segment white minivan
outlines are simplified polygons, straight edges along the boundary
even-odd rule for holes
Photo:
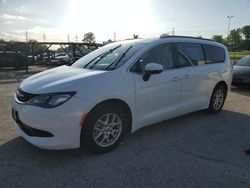
[[[179,36],[166,36],[156,39],[149,39],[129,40],[110,44],[96,50],[77,61],[71,66],[63,66],[55,68],[33,75],[22,82],[18,87],[14,96],[12,113],[15,126],[19,134],[32,144],[41,148],[52,149],[63,149],[76,148],[83,144],[89,149],[98,153],[110,151],[120,144],[126,133],[135,131],[145,126],[184,114],[203,109],[207,109],[212,113],[218,113],[222,108],[232,81],[232,68],[226,47],[213,41],[205,39]]]

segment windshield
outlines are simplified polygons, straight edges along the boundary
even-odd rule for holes
[[[73,67],[90,69],[99,70],[113,70],[121,66],[130,58],[140,49],[146,44],[142,43],[138,43],[134,42],[132,43],[115,43],[108,45],[107,45],[92,52],[75,62],[72,66]]]
[[[243,58],[236,63],[237,66],[250,66],[250,56],[247,56]]]

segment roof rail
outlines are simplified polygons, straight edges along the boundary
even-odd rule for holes
[[[215,40],[209,39],[208,39],[200,37],[185,36],[171,35],[167,35],[163,34],[159,37],[162,38],[181,38],[196,39],[205,40],[209,41],[213,41]]]

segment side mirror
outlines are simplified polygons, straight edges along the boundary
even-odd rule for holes
[[[148,81],[151,75],[154,74],[160,74],[163,70],[163,66],[157,63],[150,63],[146,65],[145,68],[145,72],[143,76],[143,80],[146,81]]]

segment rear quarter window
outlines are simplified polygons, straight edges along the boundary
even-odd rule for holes
[[[205,55],[206,63],[206,64],[210,64],[224,62],[225,60],[225,50],[221,47],[216,46],[212,45],[203,45]]]
[[[191,43],[176,43],[175,46],[176,53],[177,59],[178,62],[180,67],[191,66],[205,65],[205,60],[203,52],[202,45],[201,44]]]

